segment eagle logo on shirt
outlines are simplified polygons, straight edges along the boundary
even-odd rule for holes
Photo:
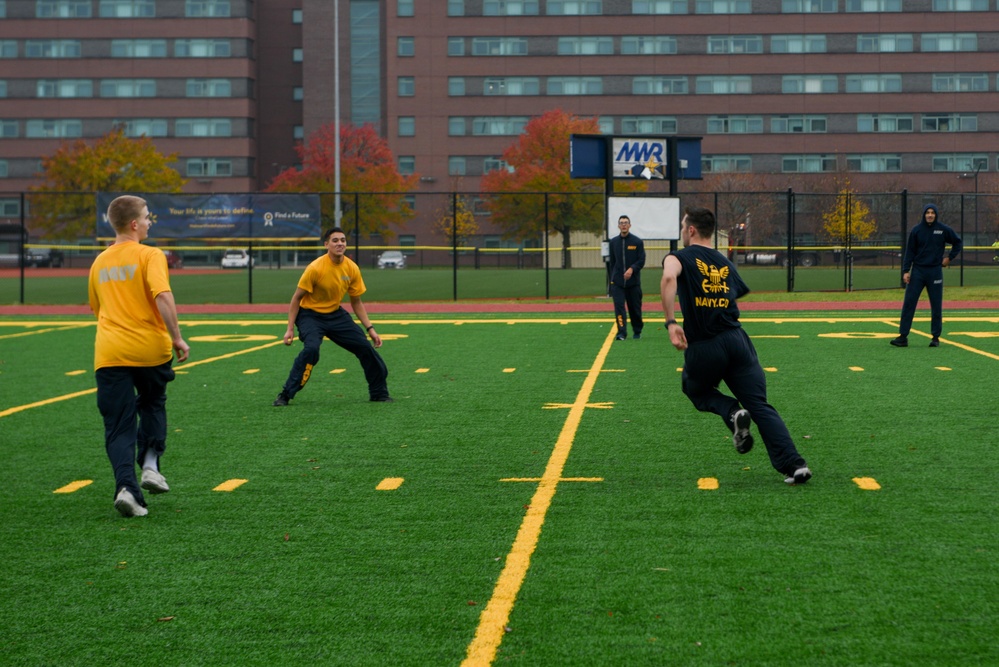
[[[703,292],[707,293],[728,292],[728,287],[725,281],[729,273],[729,266],[724,266],[720,269],[713,265],[708,265],[702,260],[698,258],[696,264],[699,270],[705,277],[701,284]]]

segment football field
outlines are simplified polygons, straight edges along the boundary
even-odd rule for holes
[[[92,368],[94,321],[87,317],[7,318],[0,321],[0,514],[4,528],[0,663],[15,665],[787,665],[999,665],[995,628],[999,614],[999,518],[995,378],[999,376],[999,314],[946,310],[941,348],[929,349],[929,321],[920,310],[906,350],[887,345],[897,333],[897,311],[743,313],[766,373],[770,396],[815,475],[807,485],[788,486],[769,463],[755,428],[757,447],[739,456],[718,416],[698,413],[680,391],[681,360],[656,317],[640,340],[617,341],[607,314],[375,316],[395,403],[371,403],[357,359],[327,341],[308,385],[286,408],[271,407],[299,348],[283,346],[284,316],[181,316],[181,328],[192,352],[168,390],[168,444],[161,466],[172,491],[147,498],[149,516],[124,520],[113,508],[114,482],[105,453]]]

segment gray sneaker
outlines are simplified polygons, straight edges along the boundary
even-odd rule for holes
[[[750,414],[747,409],[739,409],[732,413],[733,434],[732,441],[738,453],[743,454],[748,453],[753,447],[754,441],[749,429],[752,422]]]
[[[139,504],[132,494],[127,489],[123,488],[117,495],[114,502],[115,509],[124,517],[139,517],[148,515],[148,509]]]
[[[151,468],[142,468],[140,487],[148,491],[153,494],[167,493],[170,489],[163,475],[158,471]]]
[[[807,466],[803,466],[796,469],[793,474],[785,478],[785,483],[793,485],[802,484],[806,483],[812,476],[812,473]]]

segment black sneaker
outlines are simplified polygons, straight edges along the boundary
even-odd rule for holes
[[[287,406],[289,403],[289,397],[282,391],[276,398],[273,402],[272,405],[277,407],[282,406]]]
[[[370,402],[384,402],[391,403],[395,400],[389,396],[383,396],[385,397],[370,398]]]
[[[907,347],[908,345],[907,337],[903,336],[899,336],[896,338],[891,340],[890,343],[892,346],[899,347]]]
[[[929,347],[939,347],[940,343],[938,337],[932,337],[930,344],[929,342]]]
[[[633,335],[633,339],[637,340],[641,339],[642,336],[641,333],[636,333]]]
[[[620,341],[626,340],[626,335],[622,334],[618,334],[615,339],[615,340]]]
[[[812,473],[807,466],[803,466],[796,469],[793,473],[785,478],[785,483],[793,485],[804,484],[812,477]]]
[[[741,454],[748,453],[753,448],[754,441],[749,429],[752,422],[750,414],[747,409],[739,409],[732,413],[731,419],[733,426],[733,435],[732,440],[737,452]]]

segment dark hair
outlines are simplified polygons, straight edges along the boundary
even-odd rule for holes
[[[694,226],[697,230],[699,236],[703,238],[709,238],[714,234],[716,226],[715,216],[711,210],[705,208],[695,207],[687,207],[684,212],[688,219],[688,223]]]
[[[631,221],[630,218],[627,214],[623,214],[619,216],[618,224],[619,222],[619,225],[622,219],[627,220],[630,225]]]
[[[123,195],[114,199],[109,205],[107,214],[109,222],[116,232],[124,232],[128,227],[129,223],[139,218],[142,212],[142,208],[146,205],[147,201],[137,196]]]
[[[332,235],[337,232],[344,233],[346,237],[346,235],[343,229],[337,226],[324,230],[321,241],[324,246]]]

